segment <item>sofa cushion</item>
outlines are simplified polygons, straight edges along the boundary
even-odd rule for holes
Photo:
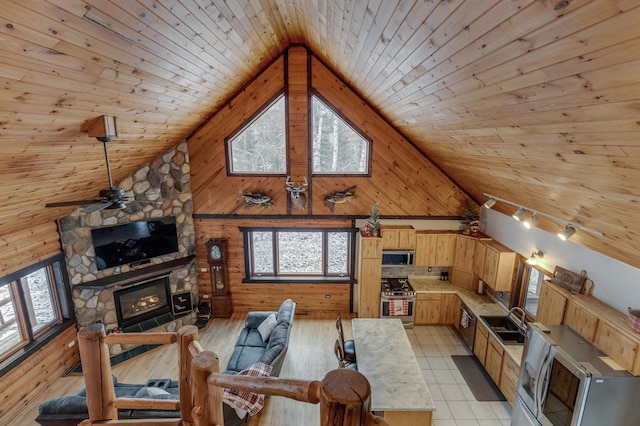
[[[257,329],[244,328],[241,331],[240,335],[237,340],[235,346],[245,346],[265,348],[268,343],[262,340],[262,336],[260,334]]]
[[[272,313],[259,325],[257,329],[261,336],[263,342],[266,342],[269,338],[277,323],[276,317],[274,313]]]
[[[155,387],[146,387],[146,386],[139,389],[134,396],[134,398],[142,398],[163,399],[173,399],[176,397],[165,390]]]
[[[276,316],[277,320],[278,320],[278,324],[283,323],[290,325],[292,313],[294,308],[294,302],[290,299],[286,299],[281,305]]]
[[[245,321],[245,327],[250,328],[257,329],[262,322],[271,314],[275,312],[269,311],[270,312],[262,311],[252,311],[247,314]]]
[[[227,370],[230,370],[234,372],[238,372],[245,369],[258,362],[265,351],[265,347],[241,346],[236,346],[227,366]]]

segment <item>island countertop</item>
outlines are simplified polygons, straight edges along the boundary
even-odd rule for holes
[[[370,383],[372,391],[371,402],[371,408],[375,411],[434,411],[436,408],[403,326],[400,319],[357,319],[352,319],[352,327],[357,356],[358,371],[362,373]]]
[[[473,291],[453,285],[450,281],[441,281],[436,278],[427,278],[416,276],[409,276],[409,280],[416,293],[448,293],[457,294],[460,298],[478,318],[485,315],[507,315],[509,311],[507,308],[486,294],[478,294]],[[522,359],[524,345],[503,345],[504,348],[519,367]]]

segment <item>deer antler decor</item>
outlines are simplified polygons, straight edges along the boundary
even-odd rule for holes
[[[305,176],[304,183],[296,185],[290,181],[290,176],[287,176],[286,183],[286,190],[291,193],[291,204],[294,209],[302,210],[305,209],[307,202],[307,196],[304,192],[309,184]]]

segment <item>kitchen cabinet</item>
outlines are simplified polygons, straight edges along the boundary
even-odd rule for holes
[[[606,321],[600,321],[597,327],[594,343],[595,346],[612,358],[620,365],[627,370],[633,370],[634,364],[638,356],[638,341],[632,339],[612,324],[610,324]]]
[[[492,240],[488,241],[483,241],[482,244],[486,246],[484,261],[483,274],[481,276],[483,281],[495,291],[511,291],[512,287],[514,274],[516,266],[516,253],[510,250],[506,247]]]
[[[455,242],[455,252],[453,268],[451,272],[451,280],[453,284],[469,290],[473,290],[478,286],[474,277],[474,262],[477,238],[465,235],[457,235]]]
[[[415,229],[409,225],[382,225],[382,237],[383,249],[415,249]]]
[[[473,274],[481,279],[484,275],[484,269],[486,253],[486,245],[481,240],[477,240],[475,244],[473,266]]]
[[[419,294],[416,295],[416,302],[414,324],[417,325],[432,325],[441,323],[442,294]]]
[[[363,318],[379,318],[380,313],[381,281],[382,268],[381,264],[382,252],[382,239],[373,237],[367,238],[359,237],[360,248],[359,257],[360,262],[358,272],[358,317]]]
[[[504,396],[511,404],[513,406],[515,399],[516,392],[519,373],[519,368],[515,360],[505,351],[503,355],[502,370],[500,378],[499,387]]]
[[[567,297],[566,290],[562,289],[548,281],[543,281],[538,302],[538,307],[536,315],[536,321],[548,325],[557,325],[563,323],[565,308],[567,301]]]
[[[437,234],[430,232],[418,231],[415,237],[415,252],[416,256],[415,261],[415,266],[453,266],[455,255],[455,242],[456,234]]]
[[[461,313],[460,306],[461,302],[459,297],[455,294],[442,293],[440,324],[453,325],[458,329],[460,325],[460,319]]]
[[[566,305],[566,309],[563,322],[574,330],[579,334],[592,343],[594,343],[598,322],[598,317],[591,313],[579,304],[574,299],[569,299]]]
[[[488,342],[486,352],[486,357],[484,365],[486,370],[495,383],[498,385],[501,377],[503,360],[504,350],[501,345],[493,335],[494,334],[489,333],[488,338]]]
[[[482,321],[478,320],[476,324],[476,331],[474,343],[473,352],[483,366],[485,365],[487,351],[489,331]]]

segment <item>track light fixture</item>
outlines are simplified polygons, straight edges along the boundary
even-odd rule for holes
[[[537,265],[544,257],[544,253],[541,251],[533,251],[531,255],[527,260],[527,264],[533,265]]]
[[[496,204],[496,200],[492,198],[489,198],[483,205],[486,209],[490,209]]]
[[[538,224],[538,215],[543,216],[558,222],[565,224],[565,228],[558,233],[557,235],[561,240],[566,241],[579,229],[598,236],[603,236],[604,234],[597,230],[583,226],[574,222],[567,221],[564,219],[541,212],[513,202],[485,193],[483,195],[489,198],[484,205],[485,207],[490,208],[498,201],[514,206],[518,208],[512,217],[516,220],[521,221],[525,216],[527,211],[531,211],[531,217],[522,224],[528,229]]]
[[[522,207],[517,208],[519,209],[511,216],[516,220],[519,221],[523,219],[526,214],[526,210]]]
[[[575,234],[576,230],[572,225],[568,224],[567,224],[564,229],[560,231],[557,235],[562,241],[565,241]]]
[[[537,218],[537,214],[535,211],[531,216],[531,217],[524,221],[523,224],[525,228],[530,229],[533,227],[535,227],[539,222],[539,220]]]

